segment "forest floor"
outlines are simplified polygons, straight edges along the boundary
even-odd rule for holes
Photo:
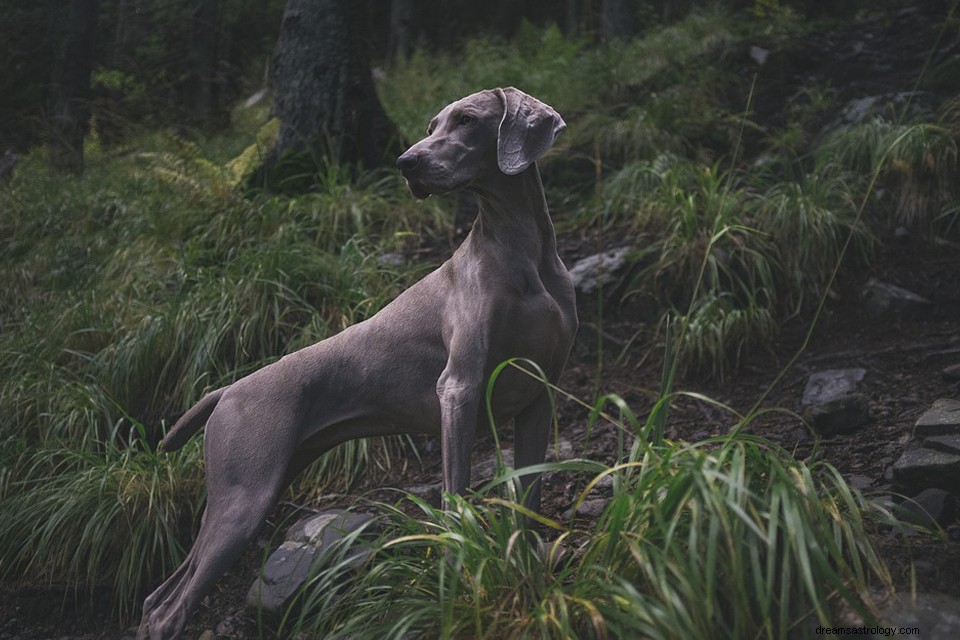
[[[889,469],[907,443],[916,418],[937,398],[960,398],[960,383],[945,380],[942,369],[960,362],[960,247],[915,240],[886,248],[868,271],[849,273],[834,288],[807,347],[766,398],[762,406],[797,410],[808,375],[817,370],[857,367],[867,370],[864,383],[871,400],[871,422],[850,433],[820,440],[815,451],[815,439],[799,419],[782,413],[753,422],[751,431],[781,444],[801,459],[815,455],[830,462],[865,493],[885,494],[891,490]],[[616,358],[636,330],[635,320],[608,307],[602,329],[607,343],[604,364],[599,373],[595,331],[585,331],[576,344],[559,387],[586,401],[599,391],[619,394],[642,419],[652,406],[660,379],[660,360],[655,354],[645,358],[641,346],[627,350],[638,355]],[[78,639],[117,639],[133,633],[105,622],[108,616],[92,613],[90,605],[73,606],[57,588],[18,588],[8,585],[0,596],[0,640]],[[290,513],[289,505],[280,508],[259,541],[221,582],[190,622],[185,638],[212,637],[259,638],[255,616],[244,609],[244,599],[277,526]],[[908,589],[915,574],[918,590],[960,596],[960,543],[923,536],[880,536],[877,542],[899,588]],[[737,373],[722,383],[683,379],[677,389],[699,392],[742,413],[750,409],[801,346],[810,322],[798,319],[784,326],[773,350],[752,355]],[[420,461],[413,457],[387,471],[369,474],[347,495],[333,496],[310,508],[348,507],[360,501],[396,502],[398,494],[390,488],[435,485],[441,475],[438,443],[425,438],[416,440]],[[569,399],[558,400],[560,439],[569,444],[563,457],[580,457],[611,464],[617,459],[616,427],[600,422],[587,434],[587,411]],[[737,418],[705,402],[680,397],[673,405],[666,434],[669,439],[693,441],[728,432]],[[935,303],[921,316],[865,317],[859,291],[870,276],[910,289]],[[558,472],[544,477],[543,508],[545,515],[563,522],[583,482]],[[474,464],[494,457],[494,440],[485,428],[479,435]],[[574,257],[591,253],[591,241],[565,236],[560,243]],[[584,325],[595,324],[596,299],[581,299],[580,317]],[[578,515],[572,525],[585,532],[592,528],[592,515]],[[510,446],[510,428],[501,435],[501,447]]]
[[[833,464],[849,481],[868,494],[884,495],[891,491],[890,468],[908,443],[916,419],[938,398],[960,398],[960,383],[943,378],[942,369],[960,362],[960,246],[933,242],[917,236],[905,242],[888,241],[867,270],[845,270],[831,292],[808,345],[775,386],[771,386],[802,345],[812,319],[798,317],[784,325],[772,349],[747,357],[739,371],[722,382],[705,382],[689,376],[676,384],[678,390],[693,391],[745,413],[770,388],[763,406],[798,411],[808,374],[820,370],[856,367],[866,369],[864,385],[870,398],[871,421],[853,432],[817,441],[799,418],[780,412],[750,423],[752,432],[777,442],[801,459],[814,455]],[[620,310],[606,300],[602,322],[597,323],[597,299],[579,299],[582,329],[559,387],[588,402],[599,393],[617,393],[642,419],[655,402],[661,371],[661,350],[632,342],[639,318],[636,309]],[[805,61],[804,67],[787,73],[806,73],[819,83],[830,82],[854,97],[907,88],[926,49],[914,23],[916,11],[906,11],[890,29],[869,25],[813,38],[795,59]],[[133,636],[133,631],[115,626],[100,600],[84,598],[78,605],[56,586],[10,585],[0,586],[0,640],[114,640]],[[278,527],[291,514],[290,504],[280,507],[257,542],[222,580],[191,620],[183,638],[260,638],[255,615],[245,610],[244,599]],[[953,537],[880,535],[876,541],[899,589],[909,590],[914,579],[918,590],[960,597],[960,544]],[[440,482],[439,446],[435,439],[415,438],[419,460],[413,456],[390,469],[369,474],[346,495],[331,496],[310,508],[348,507],[360,501],[396,502],[398,494],[390,488],[412,488]],[[569,444],[564,455],[612,464],[617,459],[616,427],[600,422],[588,433],[587,411],[570,400],[560,399],[557,408],[561,440]],[[686,397],[673,402],[666,437],[693,442],[728,432],[737,419],[714,405]],[[872,317],[865,314],[861,291],[870,276],[905,288],[934,302],[924,314]],[[544,476],[543,509],[546,516],[563,522],[581,486],[572,476],[560,473]],[[560,238],[561,254],[567,264],[598,251],[596,240],[570,233]],[[489,461],[495,452],[493,438],[486,428],[479,433],[474,462]],[[869,69],[834,63],[852,48],[872,55]],[[586,532],[592,528],[591,515],[578,515],[571,525]],[[597,345],[598,324],[604,338],[603,363]],[[507,448],[511,437],[507,428],[500,441]]]

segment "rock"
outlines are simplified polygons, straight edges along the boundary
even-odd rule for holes
[[[613,284],[616,280],[616,276],[627,264],[627,257],[631,251],[630,247],[621,247],[598,254],[584,258],[578,261],[569,269],[570,275],[577,290],[588,295],[602,286]]]
[[[893,465],[893,477],[896,484],[904,488],[905,492],[914,491],[921,491],[926,488],[937,487],[952,491],[960,489],[960,456],[928,448],[917,448],[905,452]]]
[[[814,430],[824,436],[829,436],[852,431],[870,420],[869,401],[866,395],[857,391],[866,373],[862,368],[828,370],[812,373],[808,379],[801,402],[804,417]]]
[[[914,432],[915,437],[924,439],[932,436],[949,435],[960,435],[960,400],[948,399],[938,399],[932,404],[931,408],[919,417],[915,425]]]
[[[355,531],[370,521],[373,517],[368,514],[349,512],[337,509],[332,509],[301,521],[289,529],[286,537],[287,541],[322,547],[328,547],[343,538],[345,534]]]
[[[494,456],[475,465],[471,474],[472,482],[472,486],[476,487],[489,481],[495,477],[498,466],[497,456],[494,453]],[[508,467],[513,466],[513,452],[509,449],[503,449],[501,452],[503,464]]]
[[[849,486],[859,491],[866,491],[873,487],[875,480],[867,476],[855,474],[846,479]]]
[[[931,306],[931,302],[925,298],[901,287],[870,278],[864,287],[861,296],[865,303],[867,310],[875,315],[898,314],[906,314],[915,313],[925,310]]]
[[[214,631],[210,629],[207,629],[201,633],[197,640],[215,640],[216,637]]]
[[[923,447],[952,454],[960,455],[960,435],[950,435],[946,436],[935,436],[926,438],[923,442]]]
[[[406,492],[416,497],[433,506],[440,506],[442,495],[442,483],[429,484],[419,485],[406,488]]]
[[[757,46],[751,46],[749,50],[749,54],[751,58],[757,65],[761,66],[765,64],[770,54],[770,50]]]
[[[953,382],[960,381],[960,363],[959,363],[945,367],[942,371],[942,377],[947,381]]]
[[[332,510],[317,515],[296,524],[288,531],[287,538],[269,557],[259,576],[250,587],[246,600],[247,606],[271,615],[280,615],[284,606],[326,558],[328,553],[345,537],[363,527],[372,519],[371,515],[336,510]],[[354,568],[362,564],[372,552],[366,548],[346,551]]]
[[[17,155],[8,148],[0,159],[0,180],[8,181],[12,178],[14,169],[18,159]]]
[[[402,267],[407,263],[407,259],[402,253],[386,253],[378,256],[376,260],[378,265],[397,268]]]
[[[547,447],[545,460],[549,462],[558,461],[574,458],[574,453],[573,446],[570,441],[564,438],[560,438],[555,441],[549,443]]]
[[[311,545],[286,541],[270,555],[259,576],[250,587],[246,599],[247,607],[254,609],[258,609],[267,614],[276,615],[280,614],[285,603],[291,598],[307,579],[313,566],[317,549]]]
[[[940,527],[944,528],[954,523],[957,517],[957,498],[945,490],[934,488],[923,489],[918,495],[901,503],[896,511],[896,515],[900,520],[928,528]]]
[[[930,638],[960,638],[960,600],[954,597],[942,594],[930,594],[922,593],[912,594],[908,592],[895,594],[878,603],[880,618],[890,627],[902,629],[919,629],[917,637]],[[873,638],[890,637],[876,633]]]
[[[234,627],[232,617],[228,616],[228,617],[223,619],[217,626],[215,631],[217,636],[231,635],[234,631]]]
[[[824,403],[857,391],[866,374],[866,370],[861,368],[852,368],[848,369],[835,369],[816,372],[810,375],[804,390],[801,406],[808,407]]]
[[[858,124],[873,118],[882,117],[891,121],[897,119],[904,121],[911,121],[916,118],[935,114],[940,99],[932,93],[920,91],[913,92],[911,91],[867,96],[850,100],[844,107],[841,116],[826,126],[824,131],[832,131],[845,127]],[[862,47],[864,43],[857,43]]]
[[[804,411],[804,418],[816,432],[824,436],[829,437],[839,434],[848,433],[870,421],[869,406],[869,400],[864,394],[852,393],[820,404],[809,407]]]
[[[589,498],[581,503],[576,510],[576,515],[591,518],[596,518],[600,516],[608,503],[609,498]],[[564,518],[569,519],[573,518],[574,514],[572,507],[564,513]]]

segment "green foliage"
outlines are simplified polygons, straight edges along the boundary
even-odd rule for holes
[[[822,164],[832,165],[871,176],[877,175],[881,188],[890,195],[882,204],[883,212],[894,223],[927,230],[936,229],[937,214],[954,202],[958,194],[956,176],[958,168],[958,131],[950,128],[948,120],[943,123],[894,123],[879,117],[867,122],[838,131],[818,149],[818,158]]]
[[[871,619],[870,584],[889,584],[888,572],[869,541],[865,502],[828,464],[802,464],[767,440],[735,434],[694,445],[648,443],[646,424],[626,459],[611,467],[583,460],[543,465],[541,469],[583,474],[584,487],[574,504],[574,510],[606,476],[613,477],[613,494],[595,525],[585,529],[530,514],[516,499],[516,472],[508,472],[470,500],[452,496],[452,509],[443,512],[407,495],[418,514],[415,519],[397,506],[380,505],[382,536],[373,543],[349,537],[316,574],[282,622],[282,633],[329,637],[469,637],[482,638],[571,637],[594,638],[617,637],[679,638],[740,637],[785,638],[808,619],[830,622],[829,610],[840,601]],[[348,558],[359,547],[369,550],[370,558],[359,568]],[[528,528],[528,516],[535,517],[548,534],[544,538]]]
[[[183,451],[165,457],[155,453],[145,441],[143,426],[134,425],[126,442],[87,440],[80,449],[43,448],[21,453],[17,461],[5,453],[2,469],[12,475],[3,478],[0,506],[0,579],[26,574],[35,582],[72,586],[92,598],[96,590],[106,588],[118,617],[129,621],[136,615],[136,598],[131,597],[152,584],[156,577],[172,571],[185,556],[182,541],[199,527],[199,509],[205,493],[201,477],[202,459],[199,442],[190,443]]]
[[[122,151],[111,145],[108,119],[96,119],[84,178],[47,175],[42,148],[22,156],[13,179],[0,188],[0,577],[31,576],[111,593],[119,613],[129,619],[137,590],[159,579],[182,557],[204,498],[198,440],[170,457],[152,451],[167,423],[204,393],[375,313],[430,265],[391,268],[377,259],[386,252],[411,251],[423,237],[444,245],[451,230],[451,201],[414,202],[395,173],[359,175],[312,157],[303,167],[315,189],[296,198],[243,191],[277,129],[263,104],[233,110],[233,129],[207,140],[144,132]],[[764,18],[752,20],[716,9],[700,10],[632,41],[597,44],[524,24],[513,41],[475,38],[460,53],[420,51],[388,68],[378,86],[388,112],[411,141],[443,104],[481,88],[514,84],[556,106],[570,125],[560,142],[565,173],[544,162],[548,195],[560,226],[622,237],[635,249],[624,302],[653,300],[668,354],[665,391],[677,366],[724,377],[749,350],[769,343],[784,318],[807,312],[828,288],[840,261],[866,260],[886,224],[909,224],[954,238],[960,230],[956,180],[960,106],[951,100],[937,122],[870,121],[823,139],[817,136],[833,106],[828,88],[799,89],[776,129],[752,122],[751,79],[728,69],[749,43],[775,41],[800,28],[791,2],[757,1]],[[822,619],[832,596],[864,609],[869,578],[887,580],[863,523],[863,502],[828,465],[799,463],[768,442],[738,435],[695,445],[666,443],[633,420],[634,449],[613,467],[582,461],[544,467],[583,474],[584,499],[603,475],[614,477],[614,496],[594,528],[545,520],[542,544],[525,545],[524,513],[507,479],[447,513],[417,502],[419,521],[390,508],[374,558],[358,573],[349,573],[345,554],[302,595],[302,615],[291,610],[283,628],[326,637],[399,636],[782,637],[808,614]],[[158,8],[158,28],[139,43],[137,65],[103,67],[95,73],[99,90],[162,113],[182,84],[161,62],[180,7]],[[301,498],[347,487],[369,465],[390,468],[403,443],[362,441],[347,444],[316,463],[294,489]],[[249,2],[227,2],[224,20],[245,20],[260,11]],[[662,430],[669,399],[652,411]],[[37,14],[19,7],[10,14],[36,23]],[[31,73],[18,61],[13,78]]]

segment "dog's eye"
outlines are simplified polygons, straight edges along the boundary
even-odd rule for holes
[[[463,114],[459,116],[458,124],[459,126],[467,125],[471,123],[477,119],[473,115]]]

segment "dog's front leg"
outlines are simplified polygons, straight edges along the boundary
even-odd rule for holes
[[[441,445],[443,476],[443,488],[445,492],[461,494],[469,486],[471,471],[470,464],[477,423],[481,386],[480,381],[456,374],[449,364],[438,381],[437,388],[441,412]]]

